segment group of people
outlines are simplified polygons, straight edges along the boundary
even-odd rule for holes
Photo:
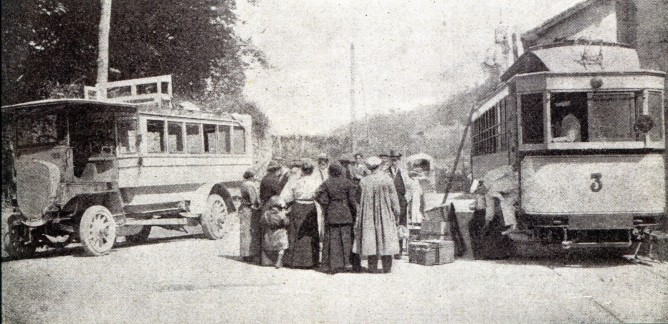
[[[393,258],[400,258],[407,235],[408,207],[414,191],[410,189],[411,179],[399,165],[401,155],[391,152],[365,159],[362,154],[346,154],[337,161],[331,161],[326,154],[319,155],[314,163],[310,160],[301,160],[285,165],[280,160],[269,162],[266,174],[258,185],[254,171],[244,172],[244,181],[241,187],[240,226],[240,254],[246,261],[264,265],[272,265],[278,268],[285,266],[293,268],[320,268],[329,273],[351,270],[355,272],[362,272],[361,260],[367,257],[369,272],[377,272],[379,259],[382,264],[383,272],[390,272]]]

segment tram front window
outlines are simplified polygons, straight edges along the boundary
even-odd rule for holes
[[[594,93],[578,92],[570,93],[553,93],[551,97],[551,123],[552,141],[564,143],[579,142],[620,142],[641,140],[640,136],[634,131],[633,126],[638,114],[638,109],[642,109],[642,92],[600,92]]]

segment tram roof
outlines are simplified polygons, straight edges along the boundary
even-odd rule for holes
[[[575,73],[608,72],[624,72],[641,70],[640,63],[636,50],[628,46],[614,43],[597,42],[581,43],[577,41],[568,41],[566,42],[532,47],[526,52],[509,68],[501,76],[501,81],[506,82],[515,75],[536,72]]]

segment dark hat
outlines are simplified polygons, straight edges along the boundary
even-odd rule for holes
[[[272,172],[281,168],[281,165],[279,163],[274,161],[270,161],[267,167],[267,171]]]
[[[255,172],[252,170],[248,170],[244,172],[243,177],[245,179],[249,179],[255,176]]]
[[[397,153],[393,150],[390,150],[389,154],[381,154],[378,156],[383,157],[388,157],[401,158],[402,156],[402,154],[401,153]]]

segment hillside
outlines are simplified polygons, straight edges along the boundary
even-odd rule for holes
[[[370,154],[378,154],[393,149],[406,155],[422,152],[428,153],[438,159],[450,159],[454,158],[464,130],[470,110],[474,104],[488,93],[493,90],[497,83],[492,77],[484,83],[453,95],[445,102],[438,104],[423,106],[409,111],[387,114],[369,116],[368,137],[367,142],[367,128],[363,122],[355,122],[354,130],[358,151]],[[349,137],[349,124],[333,131],[333,136]],[[468,150],[469,144],[468,139],[465,148],[465,155]]]

